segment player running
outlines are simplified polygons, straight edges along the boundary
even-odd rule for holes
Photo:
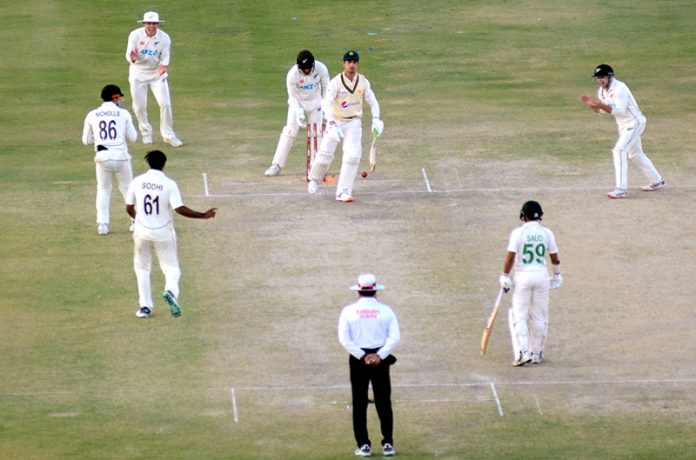
[[[329,82],[329,75],[327,67],[321,61],[316,61],[312,53],[307,50],[303,50],[297,56],[296,63],[288,72],[286,78],[286,84],[288,96],[288,110],[286,124],[281,133],[271,165],[265,172],[265,176],[277,176],[285,166],[289,154],[300,128],[308,124],[317,126],[317,143],[321,143],[323,118],[321,104]]]

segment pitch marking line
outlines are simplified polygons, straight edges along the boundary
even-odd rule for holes
[[[535,401],[536,407],[539,414],[543,416],[542,410],[541,409],[539,400],[536,394],[534,393],[533,392],[533,397]]]
[[[496,391],[495,384],[491,381],[490,386],[490,387],[495,399],[499,415],[503,418],[504,414],[500,400]]]
[[[239,420],[237,406],[236,396],[234,387],[230,387],[231,396],[232,408],[233,418],[235,423],[239,423]]]
[[[432,188],[431,188],[430,184],[425,168],[422,168],[421,170],[425,182],[426,188],[428,192],[432,192]]]
[[[209,197],[210,195],[209,191],[207,173],[205,172],[203,172],[203,177],[204,193],[206,197]]]

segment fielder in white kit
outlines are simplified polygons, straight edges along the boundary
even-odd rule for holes
[[[343,55],[343,71],[331,80],[322,104],[324,114],[328,124],[318,152],[309,174],[308,192],[313,195],[319,191],[319,186],[329,169],[339,142],[343,141],[343,151],[342,164],[336,192],[336,201],[353,202],[352,192],[362,154],[362,126],[363,100],[369,104],[372,116],[372,130],[375,137],[380,137],[385,124],[380,119],[380,107],[369,82],[365,76],[357,72],[359,61],[359,52],[350,50]]]
[[[156,254],[162,271],[165,277],[165,285],[162,297],[168,305],[173,316],[177,317],[181,315],[181,308],[178,303],[179,291],[179,282],[181,275],[177,252],[177,242],[173,219],[172,210],[185,217],[200,219],[210,219],[216,216],[216,207],[203,212],[194,211],[185,206],[176,182],[166,176],[163,171],[167,159],[164,153],[158,150],[147,152],[145,158],[150,168],[147,172],[133,179],[126,198],[126,211],[135,221],[135,228],[133,233],[134,247],[134,267],[138,287],[140,307],[136,312],[138,318],[148,318],[153,310],[153,305],[150,278],[153,249]]]
[[[597,99],[589,97],[582,97],[583,102],[594,111],[600,114],[611,113],[615,118],[618,129],[619,137],[612,151],[615,171],[615,189],[606,195],[612,199],[628,198],[627,172],[628,166],[627,162],[629,157],[636,164],[651,183],[640,188],[644,191],[654,191],[665,187],[666,183],[653,164],[643,151],[641,137],[646,125],[646,120],[629,89],[626,84],[614,78],[614,71],[612,67],[606,64],[601,64],[596,67],[593,75],[598,86]]]
[[[554,233],[540,223],[543,213],[541,205],[535,201],[527,201],[520,210],[520,218],[524,223],[512,231],[508,242],[507,253],[499,280],[502,289],[506,291],[514,287],[512,306],[508,313],[508,317],[513,347],[513,366],[522,366],[527,363],[540,364],[543,359],[543,352],[548,330],[549,289],[559,289],[563,282],[559,268],[560,262]],[[550,257],[554,273],[550,279],[546,262],[546,256]],[[515,271],[514,282],[509,275],[514,266]]]
[[[316,61],[312,53],[307,50],[303,50],[297,56],[296,63],[288,72],[286,78],[286,84],[288,96],[288,110],[286,124],[282,130],[271,165],[265,172],[265,176],[277,176],[285,166],[289,153],[300,129],[308,124],[317,126],[317,143],[321,143],[323,118],[321,104],[329,82],[329,75],[327,67],[321,61]]]
[[[151,90],[160,108],[160,131],[164,142],[176,147],[183,145],[182,141],[177,138],[173,130],[173,119],[170,92],[168,82],[168,70],[170,62],[171,40],[168,34],[159,29],[160,19],[158,13],[150,11],[145,13],[142,20],[138,21],[144,25],[129,34],[125,56],[129,64],[129,81],[131,90],[132,104],[133,111],[139,123],[139,127],[144,144],[152,144],[152,127],[148,120],[147,107],[148,88]]]
[[[112,177],[116,177],[121,194],[125,197],[133,176],[131,162],[131,157],[128,151],[127,140],[133,142],[137,139],[137,132],[134,127],[130,113],[126,109],[120,108],[123,95],[118,86],[111,84],[105,86],[101,92],[101,97],[104,102],[100,107],[89,112],[85,118],[82,137],[83,144],[88,145],[94,143],[97,187],[96,202],[96,222],[99,236],[109,234],[110,214],[110,203],[112,187]]]

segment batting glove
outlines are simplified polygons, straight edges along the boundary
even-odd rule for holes
[[[514,287],[514,283],[512,279],[509,275],[510,274],[502,273],[499,278],[499,282],[502,289],[506,292],[507,292]]]
[[[374,137],[378,137],[382,134],[384,127],[384,122],[378,118],[374,118],[373,117],[371,130],[374,136]]]
[[[563,278],[561,274],[559,273],[554,273],[550,281],[550,288],[553,289],[559,289],[563,283]]]

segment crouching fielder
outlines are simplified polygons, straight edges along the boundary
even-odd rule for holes
[[[319,143],[323,132],[321,128],[323,122],[322,107],[322,99],[326,91],[329,81],[329,75],[327,67],[321,61],[316,61],[312,53],[307,50],[301,50],[297,57],[296,62],[288,72],[286,78],[286,85],[288,96],[288,110],[286,124],[281,133],[271,165],[265,172],[265,176],[277,176],[285,166],[289,153],[301,127],[306,124],[317,127],[317,143]]]
[[[343,151],[342,164],[336,192],[336,201],[353,202],[352,192],[362,154],[362,128],[363,100],[369,104],[373,120],[371,129],[377,138],[383,132],[384,124],[380,118],[380,107],[369,82],[363,75],[358,73],[359,55],[356,51],[347,51],[343,57],[343,71],[331,80],[322,104],[322,108],[328,123],[327,131],[323,138],[318,152],[309,174],[308,193],[313,194],[319,192],[319,186],[329,169],[339,142],[343,141]]]
[[[501,287],[506,291],[514,287],[512,306],[508,316],[513,348],[513,366],[522,366],[527,363],[540,364],[543,359],[543,351],[548,329],[549,289],[559,289],[563,281],[559,269],[560,261],[558,255],[558,250],[553,232],[540,223],[543,213],[541,205],[535,201],[527,201],[520,210],[520,219],[524,223],[512,231],[509,239],[507,255],[504,262],[503,271],[499,279]],[[550,279],[546,263],[547,254],[553,266],[553,275]],[[509,275],[514,265],[515,271],[514,282]]]

